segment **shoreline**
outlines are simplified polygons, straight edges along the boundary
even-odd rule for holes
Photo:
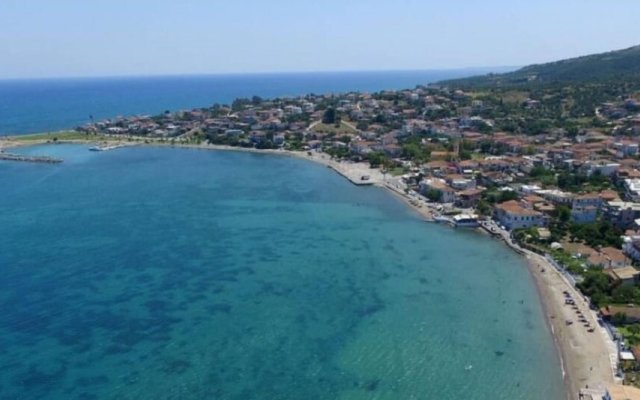
[[[313,150],[309,151],[298,151],[274,149],[259,149],[225,145],[170,143],[156,141],[148,142],[142,139],[134,138],[130,141],[117,140],[110,137],[102,137],[94,139],[83,139],[63,140],[56,143],[61,144],[94,144],[98,142],[121,144],[127,147],[140,145],[149,146],[184,148],[200,150],[208,150],[231,151],[260,154],[267,154],[294,157],[317,163],[333,170],[355,185],[364,186],[376,186],[384,189],[404,202],[427,222],[433,222],[433,212],[429,208],[413,199],[399,188],[391,185],[382,172],[378,169],[369,167],[368,163],[348,163],[334,160],[324,153]],[[0,151],[11,148],[49,144],[53,144],[49,139],[40,139],[31,141],[21,140],[12,140],[14,136],[5,136],[4,140],[0,140]],[[360,180],[363,175],[368,175],[370,180],[364,181]]]
[[[566,399],[577,399],[579,391],[587,386],[593,388],[615,384],[614,373],[610,356],[612,349],[617,359],[614,342],[608,343],[608,334],[597,322],[597,318],[582,295],[544,257],[524,249],[517,249],[501,237],[503,244],[523,257],[534,284],[547,326],[552,337],[563,376],[562,377]],[[331,168],[348,179],[339,169],[331,167],[331,164],[350,165],[318,157],[309,156],[304,152],[297,152],[278,150],[245,149],[228,146],[194,146],[194,148],[217,150],[236,151],[286,155],[319,163]],[[382,188],[402,201],[424,221],[433,223],[433,215],[428,207],[419,203],[384,180],[374,182],[375,186]],[[565,320],[569,319],[576,320],[576,314],[572,307],[564,304],[564,290],[569,292],[583,314],[596,330],[591,334],[577,322],[567,327]],[[191,147],[180,145],[174,147]]]
[[[579,292],[545,257],[512,244],[503,236],[499,239],[508,247],[522,256],[534,283],[545,318],[556,347],[562,372],[567,399],[578,399],[578,394],[581,389],[606,387],[622,383],[616,381],[614,368],[617,362],[617,348],[604,327],[600,326],[596,312],[590,309],[588,299]],[[591,326],[595,328],[595,332],[589,332],[579,320],[579,310]],[[575,307],[565,304],[565,290],[575,302]],[[566,324],[567,320],[573,321],[571,325]]]
[[[501,235],[500,240],[509,248],[523,257],[535,286],[548,328],[552,336],[560,364],[566,399],[577,399],[579,390],[587,386],[595,388],[609,385],[615,383],[611,352],[615,350],[615,345],[609,338],[605,330],[597,322],[597,318],[583,297],[550,262],[540,255],[513,245],[508,239]],[[130,142],[104,137],[96,140],[85,139],[61,141],[57,143],[84,144],[93,144],[97,142],[115,142],[129,146],[143,145],[148,146],[183,148],[201,150],[234,151],[239,152],[276,155],[293,157],[317,163],[333,170],[354,184],[359,185],[360,177],[365,173],[371,177],[365,185],[378,186],[400,200],[426,222],[433,222],[433,214],[429,207],[412,198],[397,187],[393,187],[379,169],[373,169],[364,163],[350,163],[335,161],[324,153],[313,151],[299,151],[247,148],[221,145],[148,142],[137,139]],[[590,334],[579,322],[568,326],[564,321],[577,319],[576,312],[572,307],[564,304],[564,291],[568,291],[585,317],[596,330]],[[40,145],[51,143],[47,140],[21,141],[12,141],[10,137],[0,141],[0,150],[16,147]]]

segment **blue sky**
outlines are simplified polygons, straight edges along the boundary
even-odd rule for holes
[[[390,1],[374,0],[225,0],[0,0],[0,78],[185,74],[308,71],[431,69],[523,65],[627,47],[640,43],[640,0],[394,0]]]

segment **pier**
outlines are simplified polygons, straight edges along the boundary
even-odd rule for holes
[[[376,184],[378,181],[370,176],[370,171],[363,170],[359,169],[350,169],[342,166],[330,164],[326,166],[331,169],[332,169],[355,185],[360,186],[371,186]]]
[[[127,145],[128,144],[106,144],[102,145],[97,145],[89,148],[90,151],[94,151],[98,152],[109,151],[129,146],[131,146],[131,144]]]
[[[0,160],[9,161],[29,162],[34,163],[45,163],[52,164],[61,163],[64,161],[61,159],[45,156],[34,156],[24,155],[9,153],[0,152]]]

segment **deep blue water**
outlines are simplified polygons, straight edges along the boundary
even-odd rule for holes
[[[29,154],[48,154],[66,158],[60,166],[0,162],[0,399],[450,399],[563,399],[560,366],[532,281],[522,260],[496,241],[472,232],[458,231],[424,223],[396,199],[378,188],[358,188],[324,167],[293,158],[253,154],[161,148],[129,148],[100,153],[89,152],[85,146],[53,145],[19,149]]]
[[[0,135],[48,132],[71,128],[90,122],[91,115],[97,120],[121,115],[156,114],[169,110],[176,110],[210,106],[216,103],[229,104],[236,98],[256,95],[267,98],[282,96],[294,96],[312,93],[320,94],[353,91],[376,91],[386,89],[404,89],[441,80],[489,72],[489,69],[467,69],[465,70],[371,72],[309,73],[189,76],[180,77],[73,79],[22,80],[0,80]],[[492,68],[492,72],[498,72],[506,68]]]

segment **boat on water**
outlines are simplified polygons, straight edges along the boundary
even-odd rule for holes
[[[478,218],[478,216],[471,214],[461,214],[453,216],[452,223],[455,227],[469,227],[474,228],[480,225]]]

